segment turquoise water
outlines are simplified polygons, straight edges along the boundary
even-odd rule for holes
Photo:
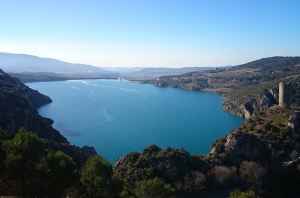
[[[54,120],[54,127],[61,131],[68,139],[72,143],[78,145],[87,145],[94,146],[98,152],[108,160],[115,161],[125,154],[134,151],[141,151],[147,146],[151,144],[156,144],[164,148],[169,147],[183,148],[194,154],[204,154],[208,152],[211,145],[216,139],[223,136],[233,129],[241,124],[242,119],[224,112],[222,108],[222,97],[214,93],[186,91],[172,88],[159,88],[152,85],[141,84],[122,80],[75,80],[73,81],[49,82],[31,83],[27,84],[32,88],[38,90],[52,98],[54,102],[39,109],[40,114]]]

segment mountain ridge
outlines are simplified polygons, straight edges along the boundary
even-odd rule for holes
[[[12,53],[0,52],[0,62],[1,68],[7,72],[11,73],[34,72],[41,72],[64,73],[97,73],[110,74],[114,72],[107,71],[102,68],[91,65],[75,63],[71,63],[64,61],[52,58],[41,57],[32,55],[24,54],[14,54]]]

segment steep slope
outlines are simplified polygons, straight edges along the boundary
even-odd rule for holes
[[[45,138],[59,142],[67,143],[67,140],[57,131],[52,127],[52,120],[44,118],[39,115],[36,109],[41,106],[47,104],[51,102],[50,98],[42,94],[37,91],[31,89],[26,86],[18,80],[11,77],[7,74],[1,70],[0,71],[0,127],[10,133],[15,133],[18,129],[23,128],[33,132],[37,133],[40,137]]]

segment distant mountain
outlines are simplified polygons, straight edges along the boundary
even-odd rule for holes
[[[12,73],[35,72],[63,73],[69,74],[80,73],[92,73],[111,74],[112,72],[104,70],[104,69],[89,65],[81,64],[75,64],[66,62],[59,60],[48,58],[43,58],[35,56],[23,54],[0,53],[0,68],[7,72]]]
[[[181,68],[140,68],[124,69],[120,69],[118,72],[124,77],[129,79],[140,80],[152,79],[157,78],[163,76],[168,76],[179,75],[192,72],[198,72],[205,71],[213,69],[216,69],[213,67],[183,67]]]

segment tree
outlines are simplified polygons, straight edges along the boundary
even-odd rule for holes
[[[37,178],[39,178],[39,166],[42,158],[45,152],[44,150],[45,146],[44,142],[34,134],[23,130],[21,130],[11,139],[3,142],[2,147],[5,152],[6,157],[5,162],[6,169],[7,171],[8,177],[15,179],[18,183],[16,190],[24,197],[28,196],[28,195],[38,191],[39,190],[36,185],[39,182]]]
[[[257,197],[254,191],[251,190],[244,192],[237,190],[235,191],[234,191],[230,193],[230,198],[255,198]]]
[[[93,156],[88,159],[83,168],[82,168],[80,181],[83,187],[84,187],[85,195],[90,198],[101,198],[112,197],[111,195],[112,179],[112,168],[110,164],[99,156]]]
[[[167,184],[160,179],[159,178],[155,178],[153,179],[145,180],[138,183],[134,191],[135,197],[142,198],[167,198],[174,197],[174,192],[175,190],[170,186],[172,185]]]
[[[47,179],[48,187],[48,195],[52,194],[52,197],[62,197],[62,196],[66,189],[72,186],[72,184],[76,183],[76,165],[72,158],[61,151],[49,151],[46,158]]]

